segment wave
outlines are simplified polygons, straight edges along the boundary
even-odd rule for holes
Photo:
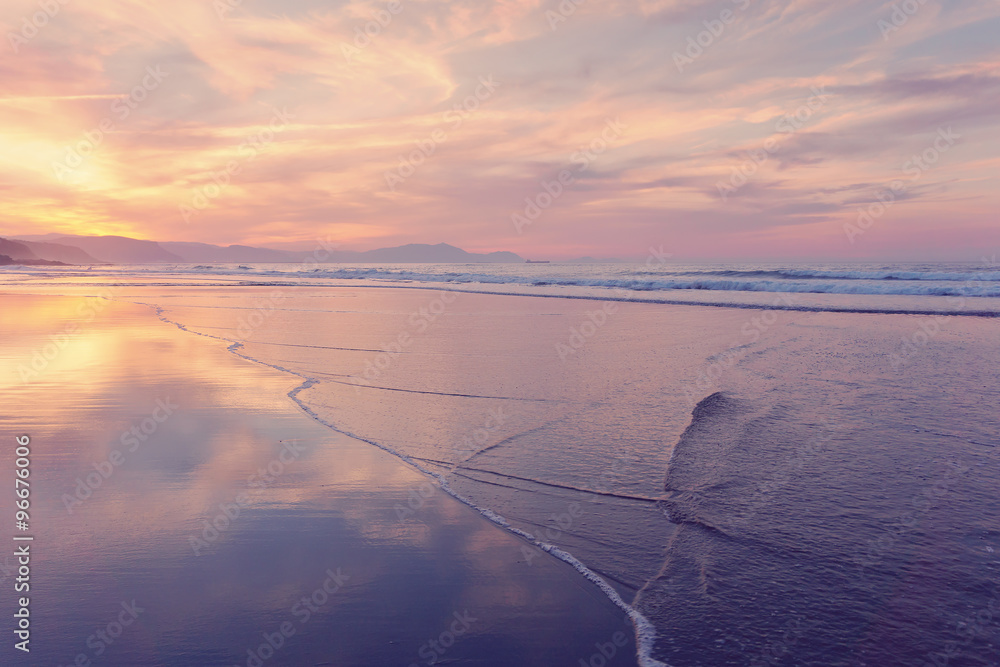
[[[498,265],[464,264],[313,266],[278,264],[231,265],[203,264],[124,266],[83,272],[71,269],[59,272],[30,270],[0,271],[0,282],[25,286],[61,278],[86,278],[86,286],[98,286],[108,283],[121,287],[191,286],[302,287],[342,286],[354,282],[373,287],[474,291],[479,293],[720,306],[819,311],[1000,316],[1000,307],[984,299],[1000,298],[1000,273],[993,262],[979,265],[869,265],[854,267],[734,266],[706,265],[648,267],[644,265]],[[821,298],[801,299],[767,297],[770,294],[862,296],[852,303]],[[5,272],[14,280],[2,280]]]
[[[263,270],[254,272],[254,277],[308,277],[311,282],[316,279],[462,284],[476,283],[482,284],[563,287],[577,287],[644,292],[672,291],[676,290],[750,292],[965,297],[1000,297],[1000,272],[962,273],[941,272],[861,271],[834,271],[789,269],[777,270],[726,270],[677,273],[653,272],[628,272],[618,278],[547,275],[543,277],[520,274],[446,271],[442,272],[426,272],[380,267],[359,267],[302,271]],[[247,272],[243,269],[237,273],[246,278]],[[196,268],[193,272],[201,273],[205,270]]]
[[[986,282],[1000,282],[1000,271],[964,272],[927,271],[873,270],[768,269],[760,270],[720,270],[698,271],[703,274],[733,277],[770,277],[784,279],[815,279],[860,280],[912,281]]]
[[[663,274],[653,274],[649,277],[596,278],[548,276],[541,280],[536,276],[463,272],[428,273],[386,268],[342,268],[334,270],[318,270],[309,273],[311,277],[340,280],[367,280],[453,283],[510,284],[533,286],[589,287],[635,291],[701,290],[710,291],[773,292],[919,296],[1000,297],[1000,272],[977,274],[961,274],[941,272],[922,272],[919,278],[903,278],[908,273],[883,271],[878,279],[875,272],[830,272],[799,270],[775,271],[733,271],[703,272],[707,277],[686,274],[664,279]],[[926,284],[939,281],[952,284]],[[275,275],[290,275],[274,271]],[[826,277],[828,282],[818,282]]]
[[[302,382],[287,393],[288,398],[312,419],[330,429],[351,438],[379,448],[432,479],[443,492],[479,513],[485,518],[501,528],[569,565],[594,585],[617,607],[627,615],[632,624],[636,638],[636,656],[639,667],[671,667],[666,663],[655,659],[652,654],[657,637],[655,626],[633,606],[624,600],[615,588],[596,572],[570,553],[552,544],[543,541],[531,533],[511,525],[504,517],[485,507],[479,506],[452,488],[445,476],[426,467],[418,459],[381,442],[351,432],[325,419],[298,395],[322,382],[306,374],[252,357],[243,352],[244,344],[220,336],[194,331],[180,322],[165,317],[166,309],[156,304],[136,301],[135,303],[152,308],[161,321],[175,326],[182,331],[230,343],[227,350],[236,356],[246,360],[300,378]]]

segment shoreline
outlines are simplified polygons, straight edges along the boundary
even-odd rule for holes
[[[625,618],[630,664],[695,664],[763,644],[804,609],[831,620],[796,650],[804,654],[845,651],[838,636],[856,636],[864,654],[879,655],[883,644],[867,640],[865,620],[893,598],[883,576],[858,584],[829,561],[831,552],[844,562],[880,535],[878,518],[921,489],[943,451],[977,471],[987,453],[964,450],[960,439],[936,439],[965,423],[971,448],[989,445],[984,403],[971,399],[996,380],[976,360],[994,355],[992,319],[938,317],[929,328],[910,316],[814,312],[749,316],[744,309],[642,306],[638,300],[601,309],[575,298],[522,299],[471,291],[449,296],[429,286],[348,286],[339,289],[165,288],[114,290],[99,317],[79,334],[117,327],[123,312],[139,313],[142,333],[220,351],[201,336],[223,344],[233,363],[282,379],[270,401],[368,457],[384,457],[394,474],[413,480],[397,489],[395,502],[381,502],[395,533],[416,529],[434,544],[425,520],[431,507],[454,507],[470,530],[495,531],[512,544],[514,569],[541,564],[565,572],[558,580]],[[960,422],[933,409],[939,390],[971,395],[953,406],[969,416]],[[815,447],[823,456],[800,456],[798,447],[824,425],[842,425]],[[958,506],[927,529],[952,531],[968,524]],[[957,365],[966,370],[932,392],[921,382]],[[65,303],[89,303],[92,289],[58,286],[53,291],[78,293]],[[872,469],[889,465],[896,483],[888,495]],[[960,545],[948,533],[938,542],[914,545],[933,553]],[[763,584],[782,573],[794,580],[782,596]],[[344,502],[384,496],[360,486],[343,496]],[[849,590],[850,614],[828,594],[831,589]],[[495,576],[502,590],[517,586],[523,574]],[[709,409],[697,399],[720,392],[726,399]],[[849,529],[840,515],[845,496],[851,503]],[[899,420],[921,426],[916,436],[899,428]],[[815,547],[804,551],[788,541],[792,537]],[[452,553],[430,561],[448,567]],[[920,632],[933,625],[930,619],[911,626]],[[802,523],[799,506],[816,515]]]
[[[726,302],[701,301],[658,298],[636,298],[631,296],[564,294],[553,294],[464,289],[451,286],[447,283],[420,285],[394,284],[377,285],[367,284],[310,284],[267,281],[253,282],[241,281],[232,283],[165,282],[161,283],[121,282],[97,282],[82,284],[78,287],[155,288],[227,288],[346,289],[398,289],[466,294],[605,302],[689,306],[726,309],[815,313],[972,317],[990,319],[1000,318],[1000,310],[960,309],[900,308],[846,306],[798,305],[780,302],[801,296],[838,297],[891,298],[868,294],[832,294],[823,292],[781,291],[739,292],[734,293],[774,297],[774,303]],[[988,298],[959,296],[941,297],[929,296],[925,298],[971,299]],[[6,289],[20,287],[16,284],[0,284],[0,295]],[[45,288],[40,285],[24,285],[22,289]],[[631,290],[639,294],[649,294],[647,290]],[[674,290],[689,293],[696,290]],[[24,293],[12,290],[12,294]],[[718,294],[722,291],[707,291]]]
[[[139,351],[153,344],[162,347],[175,340],[181,347],[192,352],[185,356],[185,365],[177,366],[164,356],[140,353],[137,359],[145,359],[140,367],[154,378],[156,364],[164,364],[174,383],[187,376],[189,363],[207,373],[201,384],[213,390],[220,382],[235,382],[234,389],[243,397],[228,408],[205,403],[204,399],[198,400],[198,391],[173,391],[187,399],[143,447],[148,453],[154,450],[170,456],[169,440],[156,442],[157,437],[190,438],[181,434],[190,428],[185,421],[222,410],[235,425],[246,423],[252,429],[264,428],[295,438],[307,434],[307,446],[310,440],[314,445],[307,447],[311,456],[332,457],[329,464],[319,465],[314,458],[310,463],[296,461],[284,465],[290,472],[280,474],[273,484],[253,492],[259,495],[250,497],[250,502],[235,501],[237,518],[231,520],[236,526],[225,531],[220,529],[221,537],[208,541],[209,549],[192,554],[186,540],[193,529],[202,530],[196,522],[198,513],[189,514],[171,504],[156,503],[156,496],[170,497],[178,492],[171,488],[178,483],[188,486],[188,482],[168,482],[169,486],[148,482],[134,486],[136,472],[130,466],[137,465],[144,450],[141,447],[120,471],[115,466],[113,475],[93,492],[93,498],[86,501],[83,507],[74,507],[74,514],[66,515],[57,497],[49,510],[41,514],[41,522],[47,524],[54,533],[40,535],[50,559],[62,551],[52,542],[54,534],[67,532],[66,545],[97,539],[93,533],[106,520],[113,521],[116,513],[104,516],[105,507],[110,508],[122,502],[127,506],[133,505],[141,517],[143,510],[140,508],[151,502],[176,516],[171,528],[158,519],[146,519],[143,537],[134,541],[124,552],[132,554],[130,565],[116,565],[121,560],[121,549],[112,559],[105,558],[99,545],[87,548],[92,553],[89,567],[98,567],[117,582],[116,586],[98,585],[95,589],[88,583],[93,577],[76,573],[81,564],[57,566],[55,570],[51,561],[48,566],[40,556],[36,567],[39,578],[53,585],[53,590],[73,590],[77,593],[68,598],[60,594],[58,601],[41,592],[37,601],[33,600],[33,616],[38,616],[39,631],[47,630],[51,638],[44,658],[65,662],[84,644],[77,637],[86,637],[86,632],[80,628],[100,624],[99,611],[107,605],[93,598],[115,596],[117,591],[123,596],[137,596],[139,606],[147,610],[139,617],[142,628],[123,637],[115,648],[119,659],[131,664],[150,664],[145,658],[142,644],[168,630],[164,627],[184,621],[167,613],[163,604],[152,603],[165,595],[176,599],[175,587],[168,585],[164,588],[159,581],[147,582],[141,573],[148,570],[161,571],[156,562],[164,561],[168,572],[178,571],[174,563],[189,563],[186,568],[194,567],[191,571],[195,581],[205,579],[199,572],[206,567],[215,570],[224,568],[206,580],[221,576],[222,581],[232,580],[234,584],[244,583],[227,571],[244,558],[238,553],[250,554],[262,549],[276,553],[290,551],[310,559],[323,558],[331,550],[342,553],[341,560],[348,559],[342,573],[337,562],[327,561],[323,566],[341,576],[337,583],[336,594],[326,591],[331,600],[342,600],[346,605],[342,614],[338,607],[324,606],[323,612],[331,618],[362,615],[365,631],[350,639],[342,630],[336,630],[331,636],[339,637],[338,641],[371,651],[376,645],[367,646],[369,641],[376,641],[382,631],[412,638],[412,654],[405,641],[397,648],[398,642],[379,643],[377,650],[383,662],[419,663],[418,649],[427,650],[417,640],[434,632],[423,629],[426,626],[433,628],[438,610],[455,609],[457,613],[487,626],[464,628],[461,647],[457,641],[447,658],[460,657],[461,652],[473,651],[470,655],[490,656],[488,659],[504,665],[506,658],[523,664],[553,664],[569,659],[574,665],[577,658],[555,658],[562,651],[578,650],[582,659],[594,652],[594,642],[606,641],[616,633],[621,621],[612,619],[621,611],[611,601],[586,589],[591,585],[577,580],[580,574],[558,559],[535,563],[529,568],[520,563],[522,540],[494,522],[482,521],[483,515],[473,513],[471,507],[444,493],[423,500],[419,517],[404,523],[391,508],[408,489],[417,488],[426,477],[411,466],[403,465],[405,461],[390,455],[384,448],[344,435],[314,419],[302,419],[311,415],[295,400],[298,392],[306,389],[307,381],[290,388],[287,370],[278,370],[229,349],[234,354],[216,356],[221,351],[206,341],[200,344],[197,337],[184,336],[183,333],[197,333],[173,325],[158,331],[164,322],[152,317],[148,306],[140,307],[120,300],[108,305],[107,309],[91,327],[77,335],[95,340],[109,339],[110,334],[127,325],[129,330],[145,332],[150,341],[137,340],[132,345]],[[374,549],[363,546],[371,537],[353,546],[353,539],[336,538],[353,529],[340,526],[330,533],[328,528],[307,539],[298,533],[288,533],[289,521],[280,517],[290,513],[290,517],[298,516],[297,505],[302,505],[305,512],[295,523],[305,525],[339,525],[344,520],[336,518],[349,509],[351,515],[370,517],[360,523],[366,531],[376,531],[373,535],[385,535],[381,539],[387,546]],[[47,325],[41,319],[34,320],[22,343],[6,341],[4,347],[11,352],[13,359],[19,356],[17,345],[29,345],[47,326],[58,331],[59,314],[72,312],[78,300],[42,295],[18,295],[8,303],[11,309],[49,307],[56,317]],[[68,348],[37,383],[17,384],[9,377],[3,392],[25,400],[66,375],[65,366],[79,351],[79,344]],[[20,401],[11,401],[12,409],[22,413],[24,427],[33,431],[33,441],[40,448],[53,441],[55,436],[45,431],[45,423],[51,423],[53,427],[62,427],[58,420],[30,418],[31,409],[19,407]],[[354,478],[360,473],[364,480],[366,466],[376,465],[390,474],[391,480],[381,476],[359,486],[328,485],[318,483],[332,469],[342,471],[335,474]],[[221,487],[211,479],[219,474],[232,478],[229,465],[209,465],[218,471],[206,479],[207,487],[197,493],[183,492],[197,507],[198,497],[219,497]],[[428,619],[408,616],[403,624],[391,617],[381,618],[377,610],[389,600],[414,606],[412,612]],[[122,399],[129,402],[140,401],[148,390],[130,385],[119,385],[110,375],[101,381],[121,394]],[[255,611],[262,616],[247,627],[257,627],[265,631],[282,624],[280,606],[272,612]],[[287,427],[282,428],[266,413],[241,418],[239,410],[260,403],[264,406],[275,406],[266,409],[277,410]],[[413,540],[420,544],[431,541],[419,551],[430,558],[422,557],[416,561],[402,560],[392,554]],[[239,462],[252,449],[241,454],[226,447],[214,446],[210,453],[198,453],[199,457],[221,462],[236,455]],[[191,589],[192,598],[210,610],[214,604],[231,604],[240,600],[212,601],[210,592],[212,587]],[[331,640],[318,638],[286,649],[284,659],[293,659],[291,652],[319,650]],[[470,534],[457,542],[474,551],[468,555],[453,554],[448,546],[453,538],[446,536],[457,531]],[[220,638],[243,636],[244,630],[217,630],[203,642],[206,646],[218,646]],[[80,409],[96,411],[94,413],[114,421],[118,410],[102,401],[101,408],[78,404]],[[547,617],[541,624],[529,614],[509,616],[526,604],[528,609],[548,608]],[[277,454],[268,454],[270,438],[260,441],[260,446],[265,448],[252,456],[263,463],[275,464]],[[83,447],[88,442],[96,444],[102,439],[87,436],[89,420],[79,420],[83,426],[81,445],[68,440],[60,446]],[[482,647],[483,642],[493,641],[490,637],[506,637],[506,648],[489,650]],[[404,572],[412,561],[417,567],[402,583],[390,585],[399,575],[393,573],[402,567]],[[371,567],[383,561],[396,564],[386,574],[371,574]],[[132,531],[117,525],[109,534],[113,544]],[[40,455],[34,473],[42,475],[53,463]],[[252,635],[222,643],[236,649],[239,645],[252,645]],[[171,545],[165,552],[158,548],[155,551],[142,546],[151,540],[152,544],[163,543]],[[615,664],[636,664],[621,649]],[[332,437],[340,442],[334,450],[324,447],[319,443]],[[127,373],[128,363],[119,372],[108,365],[102,374]],[[230,614],[221,611],[219,621],[208,621],[208,627],[215,627]],[[236,378],[245,375],[260,378],[248,385]],[[348,465],[344,468],[346,459],[366,462],[361,468]],[[240,659],[237,652],[226,660],[229,665],[235,657],[240,664],[246,661],[246,651]],[[458,591],[469,590],[449,603],[451,589]],[[344,659],[343,664],[366,664],[361,658]],[[67,469],[66,475],[81,474],[79,464]],[[305,494],[302,500],[280,500],[291,491],[294,497]],[[374,587],[375,596],[351,592]],[[401,544],[392,536],[399,531],[408,536]],[[283,385],[285,388],[269,397],[269,387]],[[67,486],[68,482],[59,483],[50,470],[48,478],[56,482],[56,488]],[[59,583],[68,578],[77,582],[71,589]],[[211,508],[201,513],[211,521],[213,514],[220,514]],[[478,600],[478,607],[474,607],[471,599],[463,603],[463,596],[471,595]],[[302,582],[304,592],[315,589],[315,583]],[[547,631],[562,639],[554,642],[545,639]],[[194,646],[193,639],[188,637],[178,646]],[[428,605],[420,600],[441,598],[441,602]],[[217,659],[203,658],[202,664],[216,664]],[[505,601],[504,598],[517,591],[515,601]],[[78,523],[77,516],[88,517],[86,525]],[[224,501],[236,492],[221,492]],[[183,404],[197,399],[195,409]],[[45,626],[56,621],[59,631]],[[72,529],[58,528],[69,520]],[[296,545],[287,541],[289,537],[304,543]],[[301,575],[289,574],[291,584]],[[483,541],[493,546],[482,552]],[[312,624],[301,632],[316,631]],[[114,346],[107,348],[109,353],[118,353]],[[158,474],[152,470],[143,473],[145,476]],[[86,459],[88,455],[81,453],[74,455]],[[70,395],[59,399],[74,401]],[[251,601],[258,598],[249,591]],[[239,490],[238,476],[233,480]],[[261,519],[273,516],[261,525]],[[617,648],[633,642],[613,645]],[[324,571],[317,563],[316,572]],[[246,467],[244,463],[237,463],[238,468]],[[167,606],[181,604],[176,600]],[[267,601],[266,606],[271,607],[275,603]],[[310,542],[326,546],[310,546]],[[155,392],[164,388],[151,387]],[[204,651],[206,647],[200,645],[199,650]],[[202,452],[200,447],[192,452]],[[207,468],[203,463],[198,469]],[[433,582],[442,577],[439,584]],[[134,592],[137,586],[143,590]]]
[[[190,330],[180,323],[165,317],[161,305],[143,304],[151,308],[161,321],[175,326],[183,332],[231,343],[226,349],[238,358],[300,378],[303,382],[288,392],[287,397],[309,418],[331,430],[359,442],[365,443],[386,452],[423,475],[435,481],[439,489],[457,501],[475,511],[488,521],[509,533],[572,567],[585,579],[594,585],[617,607],[627,614],[632,623],[638,649],[636,657],[640,667],[668,667],[668,665],[651,657],[657,635],[655,628],[639,611],[623,600],[617,591],[602,577],[592,570],[570,553],[551,544],[539,540],[532,534],[511,525],[506,519],[487,508],[479,506],[451,488],[443,476],[431,470],[409,456],[389,446],[339,428],[321,417],[304,402],[298,398],[299,393],[324,382],[295,371],[265,362],[240,352],[243,343]]]

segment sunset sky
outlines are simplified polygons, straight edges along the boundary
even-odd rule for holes
[[[441,240],[474,251],[511,250],[530,257],[643,256],[651,245],[683,257],[980,259],[1000,246],[1000,3],[966,0],[935,2],[691,0],[465,0],[453,1],[179,0],[6,0],[0,9],[4,38],[0,60],[0,236],[49,233],[115,234],[156,240],[308,247],[329,236],[350,250]]]

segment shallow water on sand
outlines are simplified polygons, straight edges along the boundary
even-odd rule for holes
[[[990,664],[998,625],[977,626],[973,636],[960,622],[997,603],[1000,511],[991,496],[1000,478],[996,408],[997,324],[992,319],[832,313],[772,313],[624,303],[601,315],[602,303],[379,289],[375,295],[349,289],[288,294],[256,329],[243,328],[241,353],[320,380],[300,398],[332,425],[414,457],[478,506],[497,512],[516,526],[575,555],[634,603],[658,628],[654,655],[673,664],[920,664],[954,645],[967,665]],[[185,308],[179,298],[164,315],[215,336],[241,325],[213,308]]]
[[[3,457],[4,478],[13,479],[15,435],[31,436],[31,654],[14,651],[9,614],[0,659],[3,664],[216,665],[424,665],[434,661],[481,665],[574,664],[611,645],[616,666],[635,664],[633,632],[623,613],[566,564],[547,556],[526,564],[521,541],[440,491],[425,493],[426,479],[383,451],[337,433],[308,418],[286,395],[302,380],[232,356],[220,342],[186,333],[157,319],[149,307],[120,303],[83,302],[80,298],[3,295],[2,426],[10,454]],[[399,511],[413,489],[420,495],[420,507],[402,517]],[[81,319],[81,303],[94,307],[94,317]]]
[[[904,665],[915,664],[992,665],[1000,642],[1000,512],[994,498],[1000,475],[996,320],[973,317],[772,311],[622,303],[465,294],[410,289],[202,288],[121,288],[117,298],[157,305],[164,320],[235,346],[232,351],[312,381],[295,399],[332,427],[388,449],[442,480],[472,504],[577,557],[654,624],[657,634],[651,654],[674,665]],[[430,498],[444,497],[424,476],[393,487],[393,510],[406,521],[420,517]],[[531,568],[545,560],[541,551],[521,541],[518,556]]]

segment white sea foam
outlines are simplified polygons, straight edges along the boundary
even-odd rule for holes
[[[299,394],[322,382],[302,373],[257,359],[241,352],[243,343],[215,335],[194,331],[179,322],[166,317],[164,308],[155,304],[140,303],[154,309],[160,320],[174,325],[182,331],[230,343],[226,350],[241,358],[303,379],[302,383],[287,393],[288,397],[312,419],[337,432],[381,449],[435,480],[442,491],[471,508],[496,525],[528,542],[571,566],[589,581],[596,585],[606,596],[630,618],[636,634],[637,658],[640,667],[671,667],[653,658],[652,653],[657,635],[654,626],[636,609],[623,600],[618,592],[601,577],[570,553],[537,539],[534,535],[510,524],[505,518],[489,509],[478,505],[451,488],[444,476],[427,468],[418,461],[392,447],[345,430],[325,419],[299,398]]]
[[[297,264],[108,266],[82,271],[78,267],[9,268],[0,274],[18,275],[23,283],[25,276],[49,279],[56,277],[97,279],[102,276],[135,281],[149,286],[154,278],[173,285],[184,276],[239,278],[238,284],[322,285],[362,282],[369,284],[402,284],[488,287],[497,292],[531,289],[541,292],[580,288],[589,290],[596,297],[615,290],[640,295],[700,292],[825,294],[885,296],[1000,298],[1000,272],[992,262],[977,267],[965,264],[840,266],[676,265],[613,264],[595,265],[554,264],[532,265],[495,264],[323,265],[305,267]]]

